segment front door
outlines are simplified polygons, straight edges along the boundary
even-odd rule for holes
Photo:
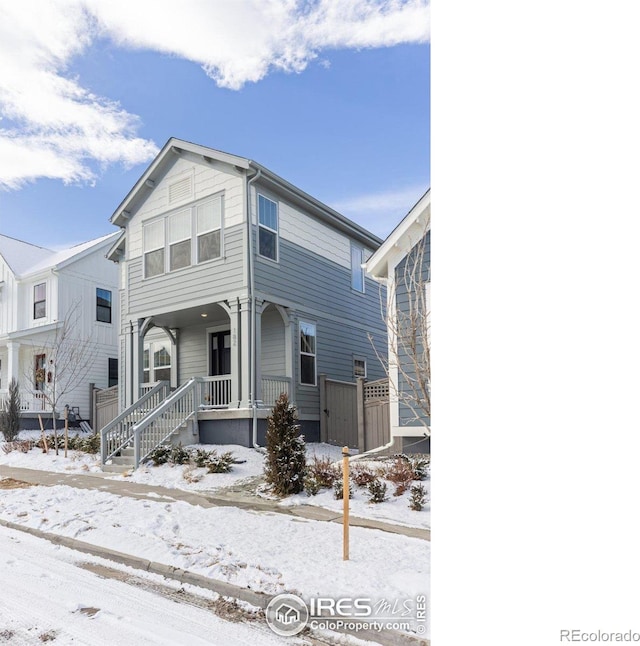
[[[231,374],[231,336],[230,331],[224,331],[210,334],[210,376],[216,376],[227,375]]]

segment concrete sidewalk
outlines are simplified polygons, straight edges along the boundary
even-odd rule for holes
[[[342,523],[342,514],[319,507],[308,505],[300,505],[293,507],[281,507],[277,501],[260,498],[247,492],[229,489],[214,493],[192,492],[151,485],[140,484],[122,479],[115,479],[102,473],[78,474],[70,474],[14,467],[0,465],[0,477],[6,477],[36,485],[50,486],[65,485],[82,489],[92,489],[123,496],[146,500],[171,502],[182,501],[192,505],[207,508],[222,506],[231,506],[242,509],[259,512],[276,513],[313,520]],[[350,516],[349,525],[379,530],[425,540],[430,540],[430,530],[403,526],[387,522]]]

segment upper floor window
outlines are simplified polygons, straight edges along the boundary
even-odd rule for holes
[[[178,270],[192,265],[221,257],[222,253],[222,231],[223,213],[222,194],[213,198],[173,213],[164,218],[155,220],[143,226],[144,277],[148,278],[170,271]]]
[[[112,321],[112,292],[108,290],[97,288],[96,291],[96,320],[100,322],[111,323]]]
[[[165,251],[164,220],[157,220],[143,226],[144,249],[144,273],[147,278],[164,273],[165,269]]]
[[[171,271],[192,265],[191,264],[191,213],[190,208],[171,215],[168,219],[169,249],[169,270]]]
[[[277,203],[261,195],[258,195],[258,216],[259,222],[258,249],[259,255],[272,260],[278,261],[278,208]]]
[[[34,286],[34,293],[33,316],[34,319],[44,318],[46,315],[46,283],[41,283]]]
[[[365,292],[364,273],[364,268],[362,267],[364,256],[364,249],[355,245],[351,245],[351,274],[352,278],[351,283],[352,289],[361,292]]]
[[[220,198],[200,204],[196,208],[197,261],[202,262],[220,257],[221,253],[222,202]]]
[[[316,385],[316,325],[311,323],[300,321],[299,325],[300,337],[300,384]]]

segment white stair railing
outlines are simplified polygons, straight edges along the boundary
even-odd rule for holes
[[[158,406],[140,421],[133,426],[135,468],[150,455],[153,450],[168,440],[172,434],[191,419],[196,417],[200,399],[200,391],[202,378],[194,377],[175,391]]]
[[[165,399],[170,389],[168,381],[162,381],[157,384],[133,404],[115,418],[100,431],[101,437],[101,456],[103,464],[116,455],[124,448],[131,446],[134,436],[133,430],[134,426]]]

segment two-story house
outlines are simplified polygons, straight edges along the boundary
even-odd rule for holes
[[[65,388],[63,405],[67,404],[83,418],[89,417],[89,384],[93,382],[98,387],[107,387],[117,381],[118,341],[120,313],[117,300],[118,270],[105,256],[119,233],[114,233],[64,250],[54,251],[0,234],[0,404],[6,398],[8,386],[12,378],[16,379],[20,387],[24,428],[38,427],[37,415],[51,411],[52,387]],[[63,366],[52,365],[56,342],[65,323],[69,332],[66,347],[76,348],[85,347],[82,369],[67,368],[67,375],[62,374]],[[73,381],[67,379],[73,369]]]
[[[301,430],[309,441],[319,441],[320,416],[328,413],[320,410],[319,374],[353,383],[358,376],[382,377],[384,373],[373,347],[385,349],[386,333],[380,313],[380,287],[366,275],[363,263],[382,240],[254,161],[174,138],[169,140],[113,214],[111,221],[123,230],[108,256],[119,264],[121,309],[120,352],[121,359],[120,395],[123,412],[103,433],[103,460],[107,460],[135,446],[135,464],[157,445],[188,425],[192,441],[263,446],[268,412],[283,391],[298,408]]]
[[[430,316],[431,254],[431,199],[430,188],[414,206],[366,263],[366,268],[372,277],[387,287],[388,370],[390,385],[390,441],[386,448],[409,453],[430,453],[431,393],[430,352]]]

